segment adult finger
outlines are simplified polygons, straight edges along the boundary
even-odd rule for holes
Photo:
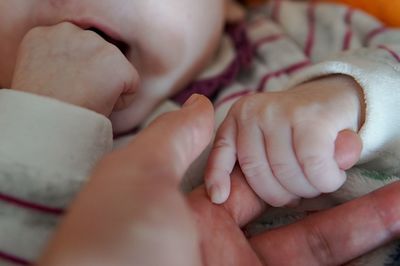
[[[68,212],[43,258],[43,265],[128,265],[132,264],[143,265],[158,265],[162,264],[175,265],[198,265],[200,258],[197,242],[197,232],[192,219],[192,215],[183,197],[178,190],[178,183],[191,162],[198,156],[210,140],[214,125],[212,105],[205,97],[193,96],[181,110],[164,115],[139,134],[132,143],[106,157],[98,166]],[[153,256],[150,250],[158,250],[157,256]],[[181,252],[185,255],[175,255]]]
[[[226,215],[227,219],[233,219],[235,225],[241,227],[247,224],[265,211],[269,206],[262,199],[258,197],[248,184],[239,166],[236,166],[233,170],[230,177],[231,179],[231,192],[228,199],[225,203],[218,205],[214,204],[207,198],[204,186],[200,186],[190,193],[188,199],[192,206],[203,205],[204,210],[199,211],[199,213],[205,213],[210,216],[211,223],[215,217],[214,211]],[[203,214],[203,218],[205,218]]]
[[[224,203],[227,199],[229,197],[231,184],[230,180],[230,176],[236,162],[236,124],[234,120],[228,117],[222,124],[217,133],[211,153],[210,152],[204,179],[207,191],[213,203],[220,204]]]
[[[203,257],[203,265],[260,265],[257,255],[253,251],[241,229],[240,220],[250,216],[254,218],[257,213],[252,213],[252,209],[257,212],[261,210],[265,204],[262,200],[257,200],[257,197],[248,186],[242,175],[236,175],[240,172],[237,166],[232,174],[232,192],[227,202],[223,204],[213,204],[209,199],[205,190],[204,186],[200,186],[190,193],[187,199],[190,206],[193,211],[199,235]],[[248,206],[247,202],[253,204]],[[228,205],[233,209],[228,209]],[[235,216],[231,216],[233,212]]]
[[[252,246],[266,265],[340,265],[389,242],[400,236],[400,193],[400,182],[396,182],[375,192],[332,209],[312,215],[294,224],[267,232],[251,239]]]
[[[229,213],[229,215],[235,222],[239,227],[241,227],[247,224],[260,215],[270,206],[266,204],[264,200],[257,196],[253,190],[249,185],[245,179],[243,173],[239,167],[235,167],[231,175],[231,193],[227,201],[223,204],[223,208]]]
[[[188,167],[200,154],[209,143],[213,132],[214,122],[214,115],[212,106],[208,99],[203,96],[194,95],[186,102],[181,110],[176,111],[164,114],[158,118],[138,135],[124,150],[128,153],[126,162],[129,164],[133,162],[143,162],[141,166],[148,172],[153,170],[162,173],[164,177],[169,176],[174,176],[179,182]]]

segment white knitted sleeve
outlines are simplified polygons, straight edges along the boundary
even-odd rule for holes
[[[102,155],[111,149],[112,143],[112,135],[111,124],[108,119],[94,112],[44,97],[4,89],[0,89],[0,262],[32,262],[37,258],[61,215],[79,189],[94,165]]]

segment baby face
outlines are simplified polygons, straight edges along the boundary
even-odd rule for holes
[[[141,81],[133,102],[130,107],[112,115],[113,124],[116,131],[123,131],[131,128],[139,123],[151,109],[163,99],[180,89],[192,79],[210,58],[217,44],[224,21],[225,0],[75,0],[5,0],[0,2],[0,58],[5,59],[0,62],[0,85],[9,87],[19,43],[25,34],[31,29],[38,26],[50,26],[66,21],[73,23],[85,30],[94,30],[106,40],[116,45],[136,69],[140,76]]]

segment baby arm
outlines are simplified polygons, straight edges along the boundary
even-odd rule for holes
[[[290,203],[300,198],[311,198],[323,193],[335,191],[343,184],[346,178],[344,170],[358,161],[360,143],[358,138],[353,135],[354,141],[350,141],[346,151],[349,160],[341,160],[335,156],[335,142],[340,132],[347,129],[357,132],[363,122],[363,109],[362,90],[352,78],[344,75],[334,75],[308,82],[297,86],[287,91],[255,94],[242,98],[232,107],[217,133],[213,149],[210,155],[205,180],[212,202],[221,203],[226,200],[230,192],[230,174],[237,160],[248,182],[252,188],[263,200],[274,206],[282,206]]]
[[[21,261],[33,262],[40,253],[63,211],[74,197],[96,163],[112,147],[112,136],[111,123],[106,117],[114,107],[121,94],[126,95],[134,91],[137,81],[135,72],[120,51],[92,32],[83,30],[69,23],[63,23],[55,26],[35,28],[26,35],[19,49],[19,54],[12,83],[11,90],[0,90],[0,253],[0,262],[14,257]]]

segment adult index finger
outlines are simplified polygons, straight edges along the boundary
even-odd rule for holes
[[[400,228],[400,187],[400,182],[395,182],[370,194],[332,209],[312,215],[294,224],[267,232],[251,239],[252,246],[266,265],[339,265],[353,259],[389,242],[399,236]]]

